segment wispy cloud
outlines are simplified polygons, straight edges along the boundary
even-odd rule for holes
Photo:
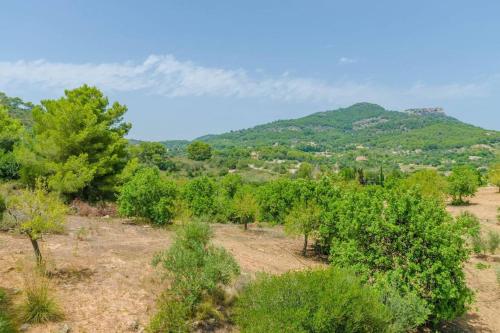
[[[404,105],[417,101],[429,101],[483,96],[489,92],[487,84],[466,83],[468,84],[452,83],[441,85],[429,85],[419,82],[407,87],[394,87],[377,84],[370,81],[363,82],[341,81],[327,82],[310,78],[296,77],[286,73],[276,76],[267,76],[259,72],[249,72],[243,69],[227,69],[201,66],[190,61],[181,61],[170,55],[151,55],[141,63],[128,62],[118,63],[70,63],[50,62],[45,60],[27,61],[0,61],[0,90],[18,87],[50,90],[59,92],[63,89],[76,87],[84,83],[97,86],[106,91],[121,92],[141,91],[145,93],[154,94],[170,97],[207,96],[212,97],[261,98],[294,102],[319,102],[331,105],[344,105],[360,101],[371,101],[390,106]],[[346,64],[354,59],[342,58]]]
[[[346,57],[341,57],[340,59],[339,57],[338,63],[342,65],[351,64],[356,63],[357,61],[357,59]]]

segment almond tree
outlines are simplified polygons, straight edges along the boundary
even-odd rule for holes
[[[63,232],[66,219],[67,207],[62,203],[57,195],[53,193],[48,193],[39,181],[34,190],[23,190],[17,195],[9,199],[7,205],[7,212],[14,220],[19,231],[28,237],[32,245],[38,266],[42,265],[43,259],[38,242],[44,234]]]

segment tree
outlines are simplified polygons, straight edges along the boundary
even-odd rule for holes
[[[258,212],[259,208],[253,192],[251,187],[245,186],[238,191],[235,195],[234,200],[234,204],[235,214],[239,223],[244,225],[244,229],[247,230],[248,228],[248,223],[252,223],[255,222]]]
[[[313,202],[302,202],[294,206],[285,220],[285,232],[292,234],[300,234],[304,236],[304,243],[302,253],[305,257],[307,253],[308,241],[309,236],[318,228],[321,222],[321,210],[319,206]]]
[[[187,149],[188,157],[193,160],[200,161],[207,160],[211,158],[212,154],[212,149],[210,145],[206,143],[200,141],[196,141],[188,145]]]
[[[137,145],[133,145],[130,149],[132,157],[137,157],[141,163],[150,166],[155,166],[162,170],[167,170],[170,164],[168,161],[168,151],[166,147],[162,144],[158,142],[142,142]]]
[[[156,224],[161,225],[170,222],[174,215],[174,204],[177,194],[176,186],[173,181],[167,180],[161,176],[159,170],[155,167],[150,167],[139,170],[121,189],[118,199],[119,213],[125,216],[146,218]]]
[[[33,186],[36,179],[41,176],[47,178],[49,188],[67,195],[74,195],[93,200],[111,197],[114,192],[116,178],[127,162],[127,141],[124,137],[128,132],[131,126],[123,121],[123,116],[128,108],[116,102],[110,107],[108,100],[97,88],[85,85],[77,89],[65,91],[65,96],[56,100],[45,100],[38,106],[33,109],[33,135],[16,150],[16,156],[22,166],[20,173],[23,181]]]
[[[296,177],[299,178],[308,179],[312,179],[313,167],[310,163],[306,162],[302,162],[300,165],[298,171],[297,169]]]
[[[445,178],[436,171],[432,169],[424,169],[416,172],[412,174],[407,178],[401,181],[407,186],[413,188],[417,188],[425,195],[435,197],[444,200],[447,189],[448,184]]]
[[[435,324],[445,320],[451,320],[465,313],[472,300],[472,291],[467,287],[462,267],[469,257],[469,250],[466,243],[466,236],[470,234],[465,223],[457,223],[446,211],[444,203],[437,198],[426,196],[414,189],[398,188],[391,190],[379,188],[359,188],[345,193],[336,208],[333,238],[330,251],[330,260],[333,265],[352,268],[370,280],[387,279],[391,285],[395,286],[403,296],[409,292],[416,293],[425,303],[430,312],[429,320]]]
[[[7,212],[14,220],[20,232],[26,235],[29,239],[33,248],[37,263],[40,267],[43,262],[43,259],[38,242],[44,234],[62,232],[66,221],[67,207],[63,204],[55,193],[49,193],[42,184],[38,181],[34,190],[21,190],[19,194],[9,199],[7,206]]]
[[[17,178],[19,169],[19,165],[14,157],[13,152],[14,147],[20,140],[24,132],[24,129],[21,122],[11,117],[2,105],[0,105],[0,179],[10,179]]]
[[[232,173],[225,175],[221,180],[221,187],[225,195],[230,198],[233,198],[241,187],[243,186],[243,180],[241,176],[237,174],[233,173]]]
[[[490,183],[498,187],[498,191],[500,192],[500,163],[496,163],[498,164],[491,165],[488,172],[488,178]]]
[[[452,197],[452,204],[457,205],[461,205],[465,203],[463,199],[464,196],[474,196],[476,192],[479,185],[477,175],[474,169],[470,167],[466,166],[461,166],[453,169],[451,174],[448,178],[448,192]]]
[[[183,191],[183,196],[187,203],[189,208],[194,215],[198,217],[205,216],[210,216],[214,214],[216,209],[216,203],[217,187],[215,182],[210,178],[206,176],[202,176],[194,179],[185,184]]]

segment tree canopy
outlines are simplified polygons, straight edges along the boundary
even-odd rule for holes
[[[122,170],[127,161],[127,141],[124,137],[132,126],[122,120],[127,108],[116,102],[110,106],[107,98],[96,88],[85,85],[73,90],[66,90],[64,96],[56,100],[43,100],[40,106],[36,106],[33,110],[34,123],[32,136],[25,141],[16,151],[16,156],[22,165],[21,176],[26,183],[33,184],[36,178],[42,176],[47,178],[49,188],[67,195],[76,195],[91,199],[99,199],[112,195],[117,174]]]

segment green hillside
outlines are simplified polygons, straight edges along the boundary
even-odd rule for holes
[[[481,128],[464,123],[441,112],[435,112],[424,109],[405,112],[389,111],[378,105],[367,103],[358,103],[346,108],[312,114],[303,118],[277,121],[247,129],[235,131],[219,135],[212,135],[199,138],[222,150],[232,147],[247,147],[253,149],[268,147],[293,149],[305,152],[333,154],[333,158],[347,164],[361,154],[373,163],[387,162],[392,163],[438,165],[449,163],[464,163],[469,161],[480,166],[494,159],[500,143],[500,132]]]

